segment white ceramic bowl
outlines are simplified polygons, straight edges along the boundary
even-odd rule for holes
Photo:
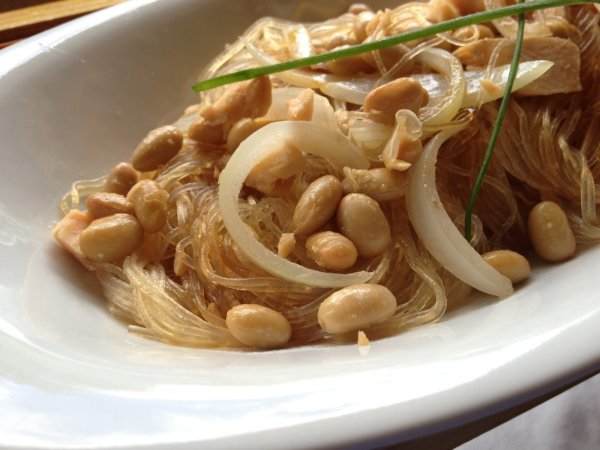
[[[340,13],[346,1],[186,0],[134,0],[62,26],[0,52],[0,135],[2,140],[0,178],[0,447],[81,448],[200,448],[295,448],[389,444],[454,426],[526,400],[600,369],[600,293],[597,282],[600,248],[580,252],[576,258],[562,265],[542,267],[510,298],[500,301],[482,297],[436,324],[373,343],[368,354],[361,354],[356,346],[316,346],[269,352],[206,351],[171,347],[130,335],[124,326],[107,313],[96,280],[50,240],[50,227],[59,218],[58,201],[73,180],[97,177],[118,161],[128,158],[133,147],[150,128],[173,121],[193,98],[190,86],[202,66],[255,19],[263,15],[312,19]]]

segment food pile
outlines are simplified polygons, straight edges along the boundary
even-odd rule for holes
[[[64,216],[52,231],[58,243],[98,276],[112,313],[140,335],[178,345],[229,348],[273,348],[327,341],[370,340],[440,319],[448,307],[464,298],[474,289],[503,299],[530,274],[530,249],[550,263],[571,259],[578,245],[600,240],[596,186],[600,178],[599,93],[600,34],[598,9],[588,5],[539,10],[527,16],[522,51],[509,107],[474,210],[470,239],[465,238],[465,211],[506,86],[516,42],[517,20],[510,17],[473,25],[383,49],[248,80],[201,93],[199,103],[189,107],[177,122],[150,131],[132,152],[130,160],[118,163],[98,180],[76,182],[61,203]],[[305,57],[376,40],[502,5],[500,1],[433,0],[400,4],[397,8],[376,12],[359,3],[339,17],[319,23],[303,24],[270,18],[260,20],[207,67],[202,79],[241,69]]]

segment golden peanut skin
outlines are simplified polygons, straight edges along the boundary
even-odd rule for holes
[[[391,240],[391,231],[386,218],[377,201],[363,194],[353,193],[345,196],[341,201],[337,210],[336,219],[339,230],[348,238],[353,242],[357,249],[359,256],[364,257],[373,257],[383,254],[390,244]]]
[[[227,150],[231,152],[235,151],[240,144],[242,142],[252,134],[260,128],[260,124],[259,124],[254,120],[250,118],[244,118],[235,123],[229,131],[227,137],[226,144]]]
[[[130,163],[122,162],[112,168],[108,174],[105,182],[104,191],[112,193],[116,193],[122,195],[127,195],[128,191],[139,181],[139,173]]]
[[[292,330],[289,321],[280,313],[265,306],[254,304],[243,304],[235,306],[228,311],[226,317],[226,323],[227,327],[234,337],[242,343],[251,347],[264,349],[280,347],[286,344],[290,339]]]
[[[308,235],[314,233],[327,223],[334,215],[343,194],[343,188],[341,182],[335,177],[331,175],[325,175],[310,183],[299,199],[294,211],[292,222],[295,233],[299,235]]]
[[[539,256],[550,262],[559,262],[570,258],[574,253],[576,249],[576,243],[574,235],[565,213],[557,203],[550,201],[544,201],[536,205],[530,212],[528,219],[528,224],[529,236],[534,249]]]
[[[300,93],[297,97],[288,101],[288,116],[290,120],[301,121],[310,121],[313,115],[314,103],[314,90],[307,88]]]
[[[401,109],[407,109],[417,114],[421,107],[428,102],[428,94],[419,81],[408,77],[396,79],[372,90],[365,98],[364,106],[365,112],[378,111],[393,118],[396,112]]]
[[[144,236],[143,230],[136,218],[129,214],[122,214],[120,213],[94,220],[87,228],[82,231],[79,237],[79,245],[83,254],[92,261],[101,262],[113,262],[132,254],[135,249],[141,244]]]
[[[518,283],[528,278],[531,271],[530,263],[524,256],[516,252],[509,250],[495,250],[483,254],[482,258],[499,272],[509,278],[514,283]]]
[[[344,178],[342,182],[343,189],[345,193],[361,193],[370,197],[379,202],[387,201],[397,199],[402,197],[406,194],[410,180],[408,172],[400,172],[396,170],[391,170],[387,168],[377,168],[368,170],[358,169],[344,168]]]
[[[101,192],[90,195],[86,200],[86,206],[90,214],[95,218],[99,218],[108,216],[119,213],[133,214],[133,208],[125,196],[116,193]]]
[[[390,290],[383,286],[375,284],[357,284],[338,290],[325,299],[320,305],[317,316],[321,328],[328,333],[339,334],[360,330],[381,322],[392,316],[396,309],[396,298]]]
[[[358,254],[356,247],[348,238],[339,233],[328,231],[317,233],[310,236],[306,242],[307,255],[316,262],[319,266],[329,270],[339,271],[347,269],[353,266],[357,260]]]
[[[200,111],[200,115],[211,125],[226,124],[232,124],[243,118],[257,118],[265,115],[269,109],[272,99],[272,88],[270,80],[268,76],[260,77],[230,85],[225,92],[214,104],[204,108]]]
[[[132,164],[135,169],[141,171],[150,171],[155,170],[162,165],[166,163],[176,155],[182,147],[183,141],[183,135],[179,129],[174,126],[168,125],[151,130],[133,152],[132,159]]]
[[[137,183],[129,192],[127,199],[132,204],[137,218],[145,231],[152,233],[159,231],[166,225],[169,193],[163,189],[154,181],[146,179]]]

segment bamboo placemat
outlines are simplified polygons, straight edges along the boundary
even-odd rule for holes
[[[77,17],[125,1],[125,0],[37,0],[21,0],[17,1],[3,0],[0,9],[0,49],[17,41]]]

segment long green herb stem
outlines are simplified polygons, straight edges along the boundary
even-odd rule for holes
[[[469,242],[471,238],[472,216],[475,202],[478,196],[486,173],[488,169],[499,134],[502,128],[503,123],[510,101],[513,85],[517,75],[524,34],[525,28],[525,14],[520,14],[518,20],[518,27],[515,46],[507,81],[502,99],[495,122],[480,168],[469,197],[465,212],[464,222],[465,230],[465,237]],[[520,4],[524,0],[519,0]]]
[[[414,40],[430,37],[437,34],[514,15],[521,15],[532,11],[556,7],[590,3],[600,3],[600,0],[535,0],[527,3],[521,2],[517,4],[460,17],[418,29],[409,31],[387,38],[321,54],[265,66],[247,69],[213,78],[196,83],[192,87],[194,91],[198,92],[215,88],[221,86],[258,77],[264,75],[305,67],[337,59],[361,54],[389,47]]]

